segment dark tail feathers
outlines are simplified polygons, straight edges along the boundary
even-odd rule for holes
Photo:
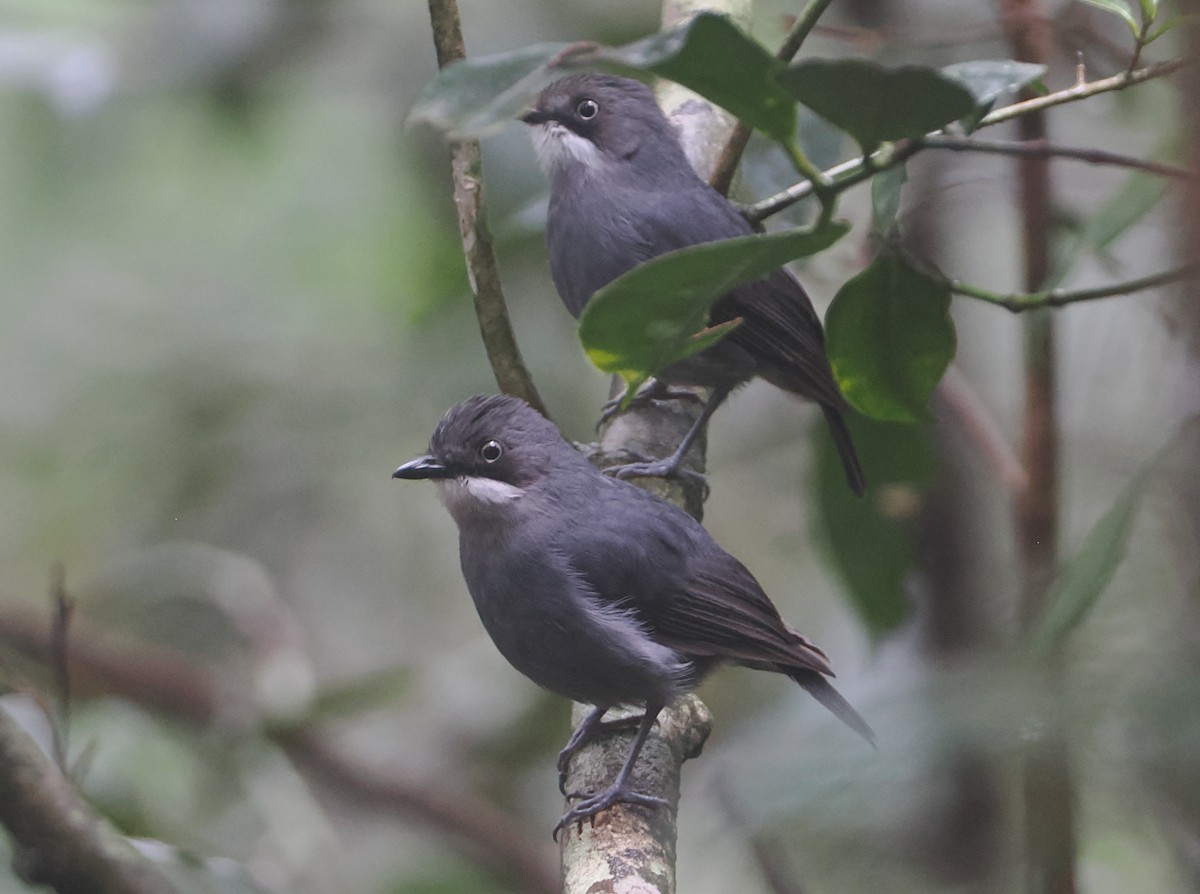
[[[835,443],[838,453],[843,465],[848,483],[856,495],[863,496],[866,486],[865,477],[848,428],[839,408],[828,404],[821,405]]]
[[[804,669],[788,674],[804,689],[839,719],[875,747],[876,743],[875,735],[869,725],[823,675],[815,671]]]

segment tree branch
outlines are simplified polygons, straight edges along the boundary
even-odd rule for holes
[[[544,415],[548,415],[524,362],[508,314],[487,214],[480,145],[475,139],[450,142],[450,150],[455,202],[466,263],[482,340],[500,391],[523,399]],[[439,67],[443,68],[466,57],[456,0],[429,0],[431,23]]]
[[[1025,142],[999,141],[988,141],[971,138],[942,135],[932,135],[918,140],[921,148],[979,152],[1013,156],[1046,158],[1055,157],[1072,159],[1095,165],[1104,165],[1128,168],[1171,179],[1187,180],[1197,176],[1192,172],[1175,166],[1153,161],[1140,159],[1105,150],[1056,146],[1044,140]]]
[[[107,822],[96,815],[58,768],[43,754],[7,711],[0,707],[0,822],[12,837],[16,873],[28,883],[49,885],[62,894],[174,894],[175,889],[162,873]]]
[[[553,894],[559,889],[547,852],[522,831],[523,823],[496,806],[461,788],[443,792],[425,782],[367,769],[323,741],[310,725],[301,720],[282,726],[265,726],[261,732],[318,782],[322,782],[361,805],[412,821],[443,834],[464,854],[489,869],[520,881],[522,888],[542,894]],[[247,730],[263,723],[258,711],[245,697],[217,680],[210,672],[172,651],[126,641],[109,640],[76,632],[69,653],[69,669],[74,689],[81,694],[114,694],[175,720],[197,725]],[[0,606],[0,643],[51,668],[52,646],[48,625],[25,612]],[[0,760],[0,775],[6,771]]]
[[[1015,119],[1061,105],[1168,76],[1188,64],[1190,60],[1178,59],[1152,65],[1130,73],[1124,73],[1097,81],[1079,83],[1060,91],[1009,105],[986,115],[979,124],[980,128]],[[918,141],[900,141],[892,146],[879,149],[867,159],[856,158],[832,167],[824,174],[832,182],[832,191],[839,193],[868,180],[880,171],[899,165],[923,148],[923,141],[940,135],[934,132]],[[750,222],[756,224],[814,193],[813,185],[808,181],[802,181],[774,195],[753,204],[744,209],[744,214]]]

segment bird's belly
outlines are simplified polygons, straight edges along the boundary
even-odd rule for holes
[[[646,702],[668,703],[686,687],[680,685],[685,676],[679,656],[664,647],[634,640],[641,632],[599,624],[569,598],[557,593],[545,600],[534,600],[513,588],[500,600],[493,588],[486,599],[475,599],[481,620],[497,648],[513,667],[542,687],[576,701],[600,705]]]

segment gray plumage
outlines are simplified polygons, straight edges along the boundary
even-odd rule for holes
[[[564,304],[577,318],[596,291],[645,260],[683,247],[752,234],[752,228],[727,199],[694,174],[672,127],[646,86],[636,81],[608,75],[582,74],[565,77],[546,88],[522,120],[533,126],[534,146],[551,183],[546,234],[552,277]],[[705,386],[713,392],[702,418],[686,440],[685,449],[730,391],[755,376],[822,406],[852,489],[861,495],[866,483],[843,416],[847,405],[835,381],[825,351],[822,324],[800,282],[782,268],[720,297],[711,308],[710,320],[713,324],[741,317],[744,323],[713,347],[660,371],[658,378],[667,383]]]
[[[630,484],[601,474],[559,434],[554,425],[515,397],[473,397],[452,408],[438,425],[426,455],[399,467],[393,477],[435,479],[442,499],[459,527],[461,568],[483,624],[501,653],[515,668],[546,689],[598,707],[564,751],[559,767],[586,739],[605,708],[621,704],[645,704],[647,718],[617,783],[574,806],[558,827],[593,815],[618,800],[655,803],[625,788],[639,749],[660,709],[691,688],[713,667],[724,661],[787,674],[860,734],[871,739],[869,727],[825,678],[832,675],[824,653],[785,623],[751,573],[724,549],[686,512]]]

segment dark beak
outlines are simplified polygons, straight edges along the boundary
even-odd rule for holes
[[[519,120],[531,126],[541,124],[554,119],[554,116],[550,113],[535,108],[519,116]]]
[[[452,473],[433,456],[427,455],[415,459],[402,465],[393,472],[392,477],[398,479],[418,480],[423,479],[441,479],[454,477]]]

